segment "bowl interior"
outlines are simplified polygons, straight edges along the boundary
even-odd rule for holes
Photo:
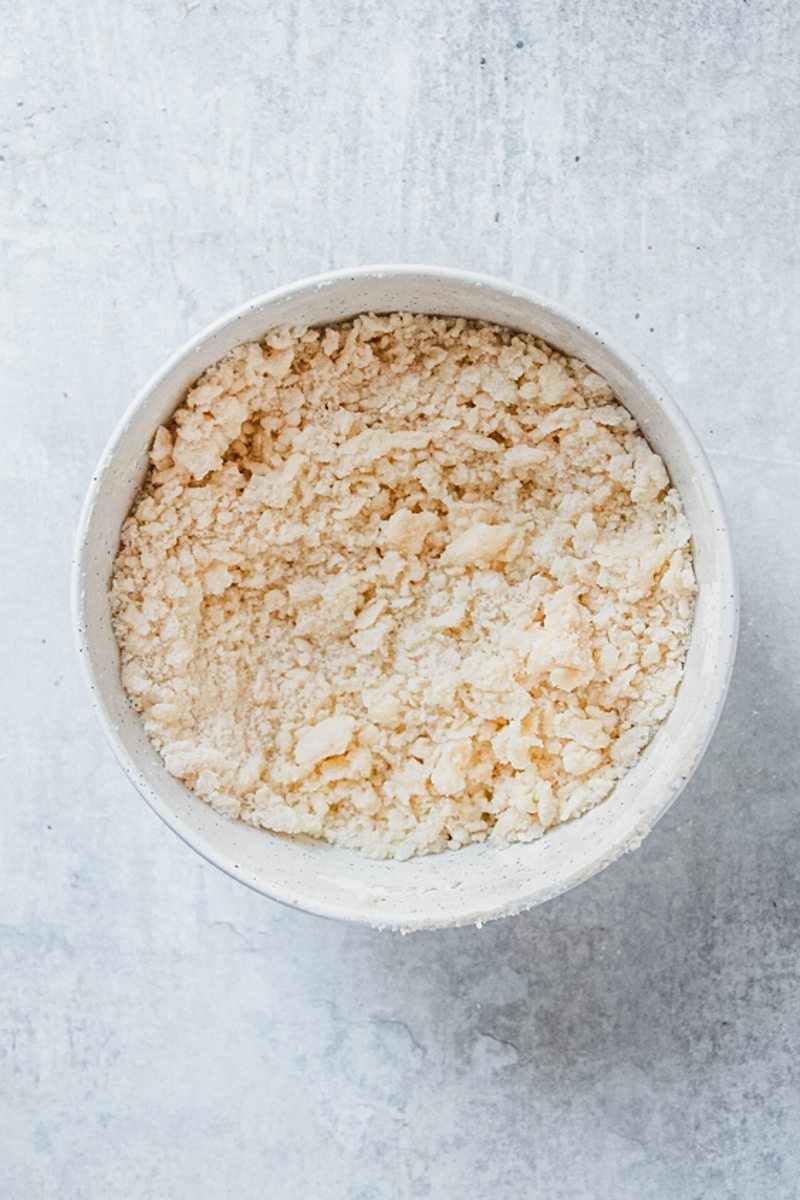
[[[79,531],[74,578],[78,637],[96,709],[120,762],[149,803],[175,831],[208,859],[264,894],[316,913],[407,929],[480,921],[519,910],[566,890],[638,843],[673,800],[698,762],[715,724],[727,686],[736,635],[736,587],[725,518],[710,468],[683,418],[656,382],[593,331],[549,304],[509,285],[455,272],[379,268],[308,281],[258,299],[213,326],[172,359],[141,393],[119,426],[98,467]],[[533,843],[502,849],[483,844],[403,862],[380,862],[322,843],[273,835],[221,817],[168,774],[121,689],[117,648],[111,625],[107,586],[123,520],[146,473],[148,448],[157,425],[166,421],[191,384],[208,365],[239,343],[261,337],[269,328],[282,323],[318,324],[343,319],[365,310],[400,310],[480,318],[529,332],[584,360],[605,377],[663,459],[682,497],[693,535],[699,595],[685,675],[674,709],[641,759],[603,804]]]

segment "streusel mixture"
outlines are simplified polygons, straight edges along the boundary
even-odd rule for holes
[[[205,372],[154,441],[149,475],[122,532],[110,593],[125,685],[169,771],[222,813],[280,833],[311,835],[377,855],[405,857],[486,839],[499,843],[531,839],[600,802],[637,758],[673,705],[689,636],[695,589],[688,525],[663,465],[601,377],[529,335],[467,320],[399,314],[361,316],[331,328],[277,329],[259,343],[243,345]]]

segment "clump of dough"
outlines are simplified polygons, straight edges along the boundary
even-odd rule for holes
[[[319,837],[375,855],[404,857],[487,839],[502,843],[531,839],[600,802],[636,760],[674,703],[690,630],[695,589],[687,521],[663,465],[599,375],[527,334],[453,318],[365,314],[333,328],[275,330],[261,343],[242,345],[204,373],[152,445],[150,473],[124,528],[111,586],[114,625],[121,652],[123,682],[169,770],[222,813],[277,832]]]

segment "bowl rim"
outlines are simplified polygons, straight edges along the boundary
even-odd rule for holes
[[[527,910],[584,882],[641,842],[683,790],[711,741],[726,701],[735,660],[740,620],[740,589],[727,514],[717,479],[706,453],[680,408],[658,377],[595,322],[590,322],[564,305],[505,278],[458,268],[412,263],[391,263],[342,268],[307,276],[259,294],[231,308],[183,342],[147,379],[121,414],[99,457],[80,510],[71,560],[70,594],[73,637],[90,702],[117,762],[149,806],[180,839],[211,864],[254,891],[293,909],[357,924],[373,924],[367,913],[337,903],[299,897],[280,883],[246,878],[237,870],[232,857],[214,847],[175,814],[130,757],[117,733],[105,702],[103,685],[94,671],[85,608],[85,567],[90,544],[88,536],[92,513],[103,489],[105,479],[133,417],[163,381],[209,340],[253,312],[299,293],[357,279],[414,276],[433,282],[441,280],[499,292],[545,311],[608,350],[641,386],[654,396],[686,452],[690,452],[703,474],[702,487],[717,513],[714,540],[724,584],[731,601],[724,609],[726,653],[716,669],[718,681],[714,706],[708,711],[703,738],[697,742],[693,764],[679,784],[666,791],[659,806],[655,804],[633,838],[616,846],[613,853],[601,852],[558,885],[537,892],[535,885],[512,907],[486,909],[452,917],[415,918],[402,926],[404,930],[441,928],[483,923]]]

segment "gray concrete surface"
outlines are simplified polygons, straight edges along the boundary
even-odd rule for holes
[[[4,43],[0,63],[3,272],[7,297],[0,316],[4,435],[0,469],[2,684],[0,938],[0,1193],[6,1200],[287,1198],[540,1197],[546,1200],[796,1196],[800,1188],[798,693],[800,237],[798,233],[800,16],[788,0],[712,3],[332,1],[2,1]],[[667,378],[714,460],[732,514],[743,581],[742,645],[731,696],[715,741],[690,788],[640,850],[578,890],[524,917],[490,927],[403,938],[329,923],[277,908],[208,867],[163,828],[125,782],[89,712],[73,655],[66,598],[70,545],[81,497],[106,436],[136,388],[182,338],[248,295],[322,268],[379,260],[438,262],[508,275],[595,317]]]

